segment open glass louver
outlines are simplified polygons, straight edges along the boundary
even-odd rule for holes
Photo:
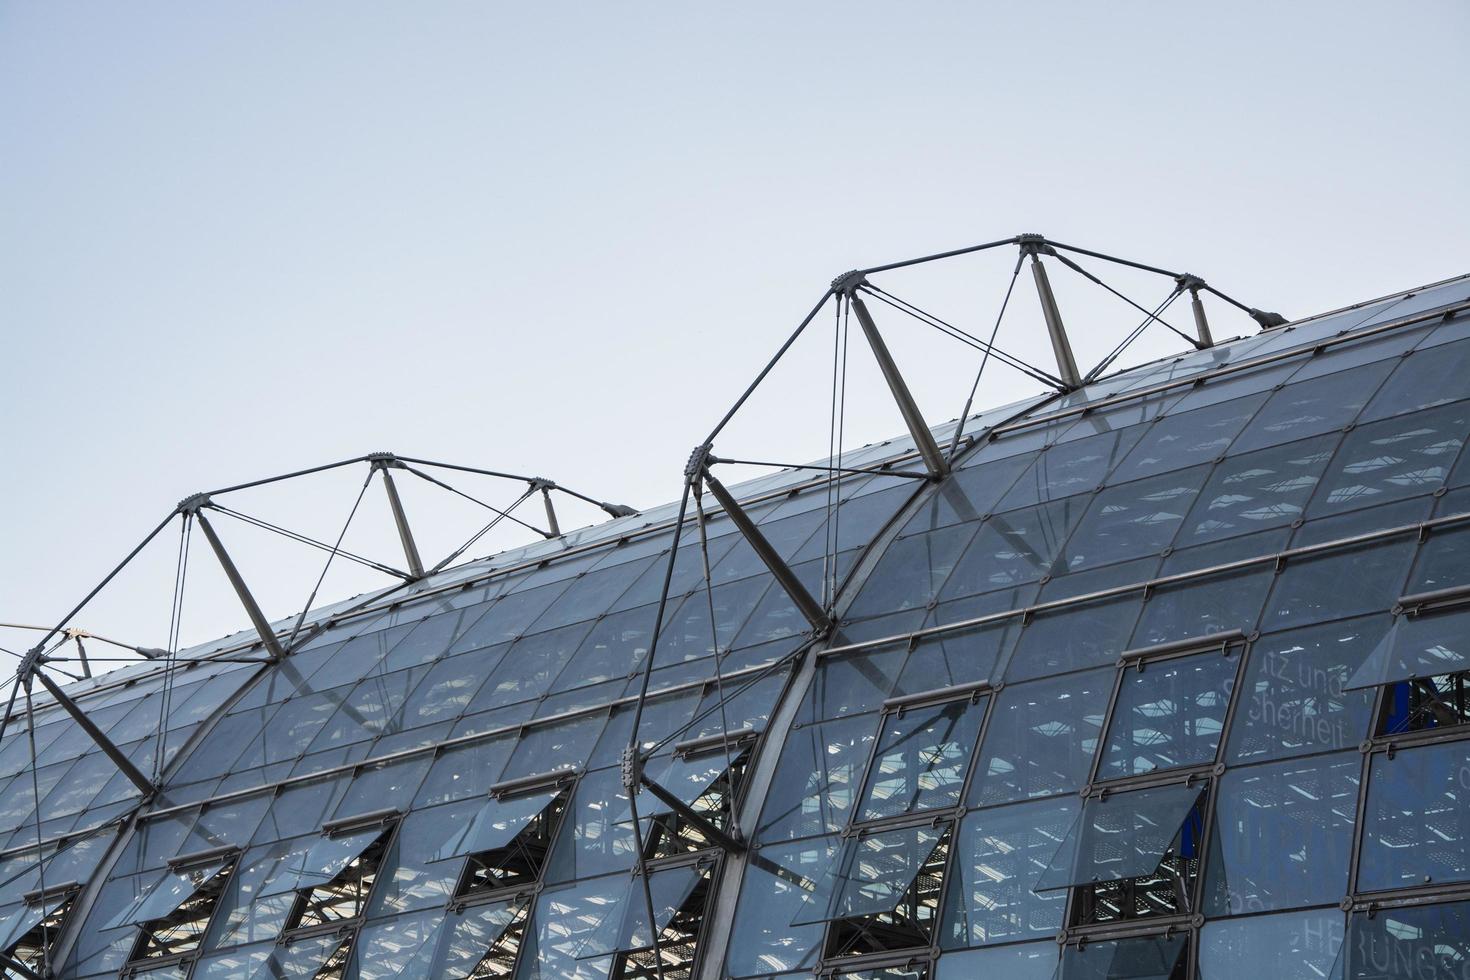
[[[831,481],[792,471],[731,490],[792,573],[836,612],[837,629],[821,636],[724,510],[706,500],[709,586],[691,519],[676,559],[638,727],[643,774],[669,794],[630,793],[625,762],[674,532],[669,508],[439,573],[384,602],[333,616],[278,664],[220,662],[218,645],[184,656],[170,674],[150,665],[67,688],[106,735],[162,785],[148,800],[53,702],[17,714],[0,741],[0,951],[6,976],[197,978],[483,978],[1024,977],[1459,977],[1465,968],[1470,846],[1464,611],[1453,590],[1470,586],[1470,367],[1470,282],[1459,280],[1105,377],[1077,391],[981,415],[938,482],[863,472]],[[865,466],[912,464],[913,444],[900,440],[847,457]]]

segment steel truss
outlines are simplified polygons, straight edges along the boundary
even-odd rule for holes
[[[837,538],[832,532],[841,479],[857,471],[842,466],[842,423],[846,394],[846,341],[848,316],[854,316],[903,420],[925,472],[884,472],[931,483],[944,480],[961,445],[961,432],[986,365],[993,358],[1064,395],[1098,378],[1151,323],[1163,324],[1197,350],[1212,346],[1213,340],[1199,294],[1205,291],[1248,313],[1262,329],[1286,324],[1284,317],[1250,308],[1208,285],[1203,279],[1048,240],[1043,235],[1026,234],[971,247],[845,273],[836,279],[703,441],[692,452],[683,472],[683,490],[630,736],[622,761],[623,784],[629,798],[637,858],[635,875],[641,879],[645,913],[651,923],[655,914],[636,799],[643,789],[666,804],[675,797],[642,771],[651,752],[640,751],[639,729],[690,502],[694,500],[704,562],[704,590],[710,598],[710,625],[717,685],[721,685],[719,633],[714,614],[702,495],[707,488],[811,628],[803,653],[835,632]],[[715,440],[830,301],[834,305],[835,323],[830,458],[822,469],[828,476],[827,550],[823,560],[834,570],[830,588],[824,579],[823,599],[815,598],[710,468],[725,461],[712,454]],[[867,305],[872,298],[982,353],[981,368],[960,415],[947,452],[940,448]],[[869,282],[874,274],[1007,246],[1018,247],[1017,263],[988,342]],[[1049,257],[1144,313],[1146,318],[1085,376],[1080,373],[1042,258]],[[1028,259],[1056,363],[1055,375],[997,348],[995,341],[1021,267]],[[1173,279],[1173,288],[1162,302],[1148,310],[1083,268],[1065,252],[1088,256]],[[1190,294],[1197,336],[1191,337],[1161,318],[1163,311],[1186,291]],[[728,854],[745,852],[733,798],[729,801],[730,833],[710,827],[705,835]],[[653,935],[653,959],[659,980],[663,980],[659,936]],[[720,694],[723,737],[731,737],[722,717],[726,695]]]
[[[830,530],[826,560],[833,570],[819,597],[809,591],[714,472],[714,465],[786,466],[790,464],[715,457],[712,450],[716,438],[829,303],[835,312],[831,457],[826,465],[791,466],[823,474],[828,485],[828,522],[833,525],[840,481],[852,476],[879,475],[925,482],[944,480],[958,451],[974,442],[961,433],[986,365],[993,359],[1062,394],[1096,379],[1151,324],[1160,323],[1199,350],[1214,344],[1200,296],[1206,292],[1249,314],[1263,329],[1285,324],[1283,317],[1246,306],[1194,277],[1029,235],[1021,236],[850,272],[838,277],[692,454],[684,470],[683,490],[649,650],[634,705],[634,721],[623,764],[646,914],[655,921],[637,796],[645,788],[721,851],[744,855],[746,844],[737,819],[736,787],[730,787],[726,827],[717,826],[646,775],[643,763],[674,736],[640,752],[639,731],[684,527],[692,523],[699,536],[714,652],[716,703],[699,716],[721,713],[720,742],[728,765],[733,761],[732,746],[752,733],[731,732],[724,714],[726,703],[754,682],[811,654],[835,629],[837,538]],[[53,628],[27,627],[45,635],[20,661],[0,728],[2,738],[22,696],[32,716],[32,685],[37,680],[140,791],[143,807],[161,786],[165,719],[161,719],[154,775],[141,772],[46,672],[53,671],[74,680],[92,677],[92,663],[104,659],[89,654],[82,641],[91,638],[172,669],[179,665],[177,629],[182,610],[190,535],[197,524],[259,638],[256,646],[239,655],[215,655],[209,659],[266,665],[279,662],[325,627],[326,621],[305,629],[306,619],[331,563],[339,556],[394,578],[397,583],[352,608],[366,608],[444,569],[501,522],[510,522],[549,540],[562,535],[553,491],[595,506],[614,518],[635,516],[633,508],[601,501],[542,478],[378,452],[196,494],[183,500]],[[805,644],[766,667],[742,673],[727,692],[711,589],[704,502],[707,489],[811,627]],[[981,366],[947,449],[938,445],[878,327],[868,301],[880,303],[975,349],[982,355]],[[960,329],[869,281],[872,275],[1009,246],[1019,250],[1010,285],[988,341]],[[165,648],[136,646],[79,629],[71,623],[177,516],[181,540],[169,641]],[[279,631],[268,621],[210,519],[223,515],[328,553],[325,566],[292,629]],[[847,322],[854,315],[916,448],[878,467],[844,467],[842,453]],[[331,545],[235,510],[218,501],[228,494],[365,463],[367,475],[341,534]],[[1101,363],[1081,375],[1042,259],[1051,259],[1146,314],[1144,319]],[[492,512],[490,521],[440,562],[426,567],[393,471],[424,480]],[[1029,364],[994,344],[1021,267],[1028,259],[1056,363],[1055,374]],[[341,544],[369,485],[380,474],[406,568],[347,552]],[[1175,284],[1165,300],[1150,310],[1103,282],[1064,253],[1089,257],[1171,278]],[[508,507],[497,508],[454,487],[428,470],[468,473],[522,484],[523,492]],[[1186,292],[1190,295],[1196,335],[1191,337],[1161,318],[1165,308]],[[546,519],[544,528],[512,513],[524,502],[539,494]],[[653,971],[662,980],[660,939],[653,935]],[[922,464],[922,471],[896,469],[893,464],[909,457]],[[74,661],[80,666],[80,678],[57,665]],[[62,656],[61,647],[74,643],[77,657]]]

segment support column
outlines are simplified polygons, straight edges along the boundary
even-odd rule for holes
[[[260,609],[218,536],[202,512],[209,501],[207,496],[197,496],[181,503],[179,509],[183,513],[192,515],[203,532],[264,645],[274,662],[285,658],[285,652],[268,620]]]
[[[398,464],[396,458],[389,454],[379,454],[371,458],[373,468],[381,471],[388,499],[410,574],[416,579],[421,578],[425,575],[425,570],[403,506],[389,469]]]
[[[531,483],[532,488],[540,491],[542,497],[549,530],[551,538],[561,537],[561,531],[553,503],[550,496],[550,491],[556,486],[551,481],[536,477]]]
[[[949,472],[948,465],[875,323],[869,311],[857,293],[857,287],[866,281],[860,274],[849,274],[840,281],[840,294],[846,296],[875,358],[906,425],[932,479],[940,479]]]
[[[832,621],[820,604],[813,597],[729,492],[709,471],[702,460],[694,477],[702,480],[756,553],[813,628],[823,635],[832,628]],[[713,460],[706,455],[706,460]]]
[[[1190,294],[1192,311],[1199,341],[1203,349],[1213,347],[1214,343],[1204,308],[1199,295],[1199,290],[1207,285],[1201,278],[1186,273],[1176,277],[1176,283],[1181,290],[1187,290]]]
[[[1058,369],[1059,378],[1071,389],[1081,387],[1082,381],[1068,336],[1053,294],[1045,268],[1040,261],[1040,254],[1045,253],[1054,254],[1041,235],[1019,235],[1018,239],[1023,255],[1030,255],[1031,269]]]

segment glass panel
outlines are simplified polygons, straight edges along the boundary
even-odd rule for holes
[[[967,698],[885,716],[880,741],[873,761],[858,820],[873,820],[917,810],[957,806],[987,700]]]
[[[1274,980],[1320,980],[1333,975],[1331,971],[1342,945],[1345,915],[1335,909],[1327,911],[1310,911],[1207,922],[1202,930],[1198,957],[1201,980],[1236,980],[1240,977],[1270,978]]]
[[[1148,433],[1110,477],[1111,482],[1120,483],[1203,462],[1222,456],[1236,436],[1269,397],[1265,392],[1190,411],[1167,414],[1148,426]]]
[[[986,461],[972,459],[950,477],[938,484],[904,527],[902,535],[907,536],[926,531],[937,530],[954,524],[976,522],[984,514],[997,510],[996,503],[1013,483],[1021,472],[1032,465],[1032,457],[1022,454],[1002,460]]]
[[[1277,581],[1262,618],[1263,630],[1270,630],[1342,618],[1369,612],[1387,611],[1396,603],[1415,547],[1413,540],[1402,540],[1376,546],[1333,551],[1322,555],[1289,561]]]
[[[508,780],[545,772],[578,768],[583,765],[606,725],[607,717],[605,711],[531,727],[522,736],[502,774],[501,780]]]
[[[1125,939],[1063,947],[1058,980],[1183,980],[1187,967],[1188,935],[1183,933],[1165,936]]]
[[[1081,495],[1029,508],[986,517],[946,585],[940,598],[947,600],[1036,581],[1048,574],[1061,574],[1065,569],[1058,560],[1062,544],[1095,498],[1090,495]],[[908,588],[903,582],[892,582],[887,588],[901,590]]]
[[[1087,781],[1115,676],[1114,669],[1103,669],[1061,678],[1009,685],[996,694],[970,793],[970,806],[980,806],[1074,791]]]
[[[1361,421],[1369,421],[1400,414],[1417,412],[1470,396],[1470,341],[1459,341],[1413,352],[1400,360],[1393,374],[1377,393],[1362,415]]]
[[[296,980],[300,978],[314,978],[346,941],[343,937],[331,935],[300,939],[278,948],[251,977],[250,980]]]
[[[576,958],[583,959],[609,955],[621,951],[650,948],[652,944],[652,937],[648,927],[647,905],[643,892],[641,879],[628,878],[619,902],[600,910],[599,923],[585,938],[576,952]],[[656,931],[661,935],[674,916],[687,902],[705,873],[699,866],[685,866],[654,871],[648,881],[655,912]]]
[[[972,980],[992,977],[1005,980],[1052,980],[1058,962],[1059,948],[1053,941],[996,948],[946,953],[938,961],[934,980]]]
[[[1240,453],[1340,429],[1353,421],[1395,364],[1393,360],[1385,360],[1290,384],[1275,393],[1231,447],[1232,453]]]
[[[1236,672],[1240,648],[1232,644],[1224,655],[1217,651],[1123,668],[1116,704],[1113,709],[1106,751],[1099,770],[1099,780],[1212,761],[1215,757]]]
[[[1344,440],[1308,510],[1314,515],[1330,514],[1370,504],[1377,504],[1430,492],[1444,483],[1464,443],[1465,433],[1470,427],[1470,403],[1460,403],[1356,427]]]
[[[329,883],[333,880],[387,831],[378,825],[370,829],[337,837],[323,837],[318,839],[293,867],[262,887],[258,897],[262,898],[291,891],[318,887]]]
[[[851,717],[815,725],[793,727],[783,746],[781,758],[765,802],[757,838],[764,842],[834,832],[844,827],[853,808],[879,720],[871,715]]]
[[[1075,885],[1139,877],[1155,871],[1172,846],[1204,790],[1198,785],[1178,784],[1088,799],[1062,846],[1057,849],[1037,885],[1037,891],[1051,891]]]
[[[1442,905],[1379,909],[1371,913],[1356,913],[1350,919],[1348,940],[1341,953],[1343,980],[1462,980],[1470,954],[1470,901]]]
[[[1116,598],[1084,603],[1049,612],[1037,613],[1022,631],[1005,673],[1006,682],[1027,680],[1108,663],[1115,663],[1119,654],[1124,651],[1140,611],[1142,589],[1136,594],[1126,594]]]
[[[1038,880],[1051,857],[1065,839],[1080,809],[1076,797],[1063,797],[974,812],[965,816],[960,824],[943,919],[943,945],[947,948],[982,945],[1043,937],[1052,938],[1062,924],[1066,898],[1065,892],[1042,893],[1037,891]]]
[[[830,657],[820,660],[799,714],[800,722],[818,721],[875,710],[893,693],[907,658],[907,644],[877,648],[857,653]]]
[[[1231,761],[1270,759],[1326,750],[1354,747],[1366,736],[1372,713],[1373,693],[1345,691],[1346,680],[1357,670],[1387,628],[1387,616],[1373,616],[1271,635],[1257,640],[1250,651],[1243,684],[1243,701],[1233,720],[1228,756]]]
[[[1228,458],[1217,466],[1186,520],[1177,545],[1184,546],[1288,524],[1301,516],[1339,441],[1337,435],[1327,435]]]
[[[438,943],[432,946],[433,962],[425,962],[422,954],[405,967],[405,975],[415,977],[473,977],[493,947],[501,946],[502,940],[513,927],[525,917],[525,906],[516,902],[499,902],[450,911],[446,914]],[[486,968],[489,976],[509,975],[515,957],[516,947],[508,942],[499,950],[501,958],[492,959]]]
[[[586,980],[607,975],[608,964],[604,961],[578,962],[577,955],[582,946],[625,895],[627,878],[621,875],[613,875],[544,891],[539,894],[515,975],[526,980]]]
[[[1002,512],[1095,490],[1114,467],[1132,448],[1144,431],[1144,427],[1130,427],[1044,448],[1035,455],[1033,463],[998,504],[991,509]]]
[[[166,873],[157,884],[111,921],[105,928],[114,928],[131,924],[140,924],[166,917],[208,884],[233,867],[233,859],[217,861],[200,866]]]
[[[1354,752],[1332,757],[1292,761],[1229,771],[1221,780],[1206,881],[1205,912],[1211,915],[1225,915],[1333,903],[1346,892],[1362,758]]]
[[[726,969],[733,977],[759,977],[815,965],[826,928],[823,924],[795,927],[790,922],[799,915],[810,898],[806,883],[818,878],[829,863],[837,845],[829,838],[799,844],[764,847],[751,853],[750,864],[744,876],[727,955]]]
[[[1391,756],[1379,752],[1372,757],[1358,876],[1358,891],[1371,891],[1431,883],[1439,884],[1470,879],[1470,808],[1464,804],[1470,785],[1470,742],[1461,741],[1401,750]]]
[[[924,605],[936,597],[975,531],[973,526],[965,525],[900,539],[889,547],[846,613],[853,618]]]
[[[892,912],[910,889],[918,875],[949,832],[949,826],[925,825],[869,834],[847,840],[836,860],[818,879],[813,894],[791,923],[798,926],[837,919],[853,918]]]
[[[1207,466],[1177,471],[1132,482],[1108,486],[1094,497],[1086,516],[1068,543],[1066,550],[1069,566],[1074,568],[1098,565],[1159,551],[1170,544],[1199,493],[1209,471]]]
[[[1258,622],[1263,602],[1275,578],[1271,564],[1263,564],[1256,570],[1238,570],[1200,577],[1176,585],[1162,586],[1153,591],[1144,606],[1142,616],[1129,646],[1138,648],[1236,629],[1250,633]]]
[[[732,747],[728,755],[718,750],[691,757],[664,756],[650,761],[644,769],[648,777],[683,803],[691,806],[713,786],[727,770],[727,761],[737,764],[747,749]],[[654,816],[671,811],[667,804],[645,791],[639,796],[639,816]]]
[[[51,900],[39,905],[23,904],[7,919],[0,926],[0,953],[9,954],[20,940],[44,919],[50,918],[68,899],[62,898]],[[150,915],[146,918],[131,920],[135,922],[142,922],[165,915],[173,911],[173,907],[166,908],[158,915]],[[119,925],[125,923],[113,923]]]
[[[485,803],[472,820],[455,831],[434,854],[431,860],[437,862],[504,847],[562,791],[551,790],[509,800],[491,800]]]
[[[1393,625],[1374,650],[1347,682],[1345,690],[1353,690],[1375,687],[1398,681],[1424,678],[1470,670],[1470,606],[1457,609],[1423,614],[1403,614],[1395,617]]]

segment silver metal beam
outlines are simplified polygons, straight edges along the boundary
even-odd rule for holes
[[[949,467],[894,360],[879,332],[869,311],[854,289],[848,292],[848,299],[864,334],[913,440],[932,478],[939,479],[948,473]]]
[[[833,624],[827,613],[796,576],[790,567],[773,547],[726,488],[713,476],[705,465],[700,476],[755,552],[812,627],[820,633],[829,632]]]
[[[1058,369],[1058,375],[1067,386],[1074,389],[1081,386],[1082,382],[1068,336],[1053,294],[1045,268],[1039,260],[1040,247],[1023,245],[1029,251],[1032,272]]]
[[[381,471],[391,510],[409,569],[410,574],[416,578],[422,578],[426,573],[403,506],[395,484],[389,471],[390,464],[376,460],[373,465]]]
[[[272,660],[284,660],[285,652],[269,622],[259,607],[218,536],[200,509],[202,503],[196,502],[192,513],[200,528],[204,533],[221,566],[235,591]]]
[[[548,529],[552,538],[561,536],[561,531],[550,493],[554,485],[548,481],[538,480],[533,482],[533,486],[537,486],[541,493],[548,524]]]
[[[1213,347],[1214,343],[1204,308],[1198,291],[1206,286],[1204,280],[1187,272],[1176,277],[1176,284],[1180,290],[1187,290],[1190,294],[1192,311],[1199,342],[1203,348]]]

